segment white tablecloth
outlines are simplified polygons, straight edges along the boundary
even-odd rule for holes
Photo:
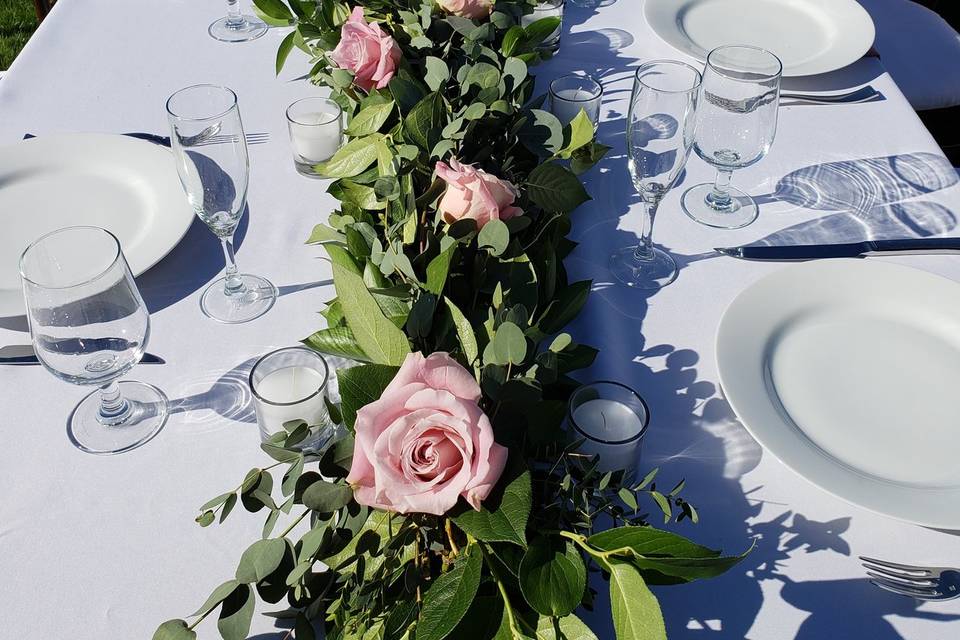
[[[195,611],[213,587],[232,575],[241,550],[258,536],[263,519],[238,510],[225,525],[202,529],[192,522],[199,504],[239,483],[248,468],[265,464],[243,380],[251,359],[275,347],[291,344],[319,327],[322,302],[333,296],[328,265],[302,240],[334,207],[323,182],[301,178],[292,165],[283,113],[292,98],[322,91],[295,78],[305,67],[295,64],[275,79],[274,52],[285,32],[276,29],[252,44],[224,44],[208,38],[205,27],[225,9],[216,0],[61,0],[0,83],[0,143],[13,143],[28,132],[39,135],[71,131],[166,131],[164,100],[173,90],[197,82],[223,83],[236,89],[248,132],[269,132],[270,143],[251,147],[250,220],[237,255],[242,269],[270,277],[285,292],[269,315],[245,325],[223,326],[206,319],[198,308],[198,291],[223,265],[215,240],[201,226],[138,283],[154,315],[150,349],[169,364],[137,367],[132,376],[161,386],[173,401],[174,414],[160,435],[141,449],[111,458],[86,455],[72,446],[65,433],[66,415],[86,391],[57,381],[41,368],[0,367],[0,613],[0,638],[148,638],[159,622]],[[645,26],[639,2],[607,0],[595,11],[568,6],[561,55],[537,71],[542,81],[574,69],[602,76],[607,90],[599,135],[616,150],[586,178],[594,200],[576,212],[574,236],[581,244],[567,263],[574,276],[595,279],[595,293],[573,333],[603,350],[588,377],[623,380],[648,399],[654,417],[644,453],[644,466],[661,466],[664,484],[687,478],[686,496],[700,509],[701,525],[677,525],[677,531],[731,552],[740,552],[759,534],[757,548],[742,564],[720,579],[658,590],[672,638],[799,638],[942,639],[960,637],[960,602],[923,605],[879,591],[864,580],[856,554],[936,564],[960,564],[960,537],[879,517],[828,495],[763,452],[733,416],[718,389],[713,340],[719,317],[732,298],[748,284],[781,267],[712,257],[710,248],[749,242],[775,233],[793,241],[953,232],[960,212],[960,189],[938,149],[877,59],[865,59],[838,73],[791,84],[801,88],[841,89],[868,83],[884,93],[885,100],[864,105],[783,107],[776,144],[766,160],[735,175],[735,184],[764,197],[759,221],[741,232],[721,232],[694,224],[678,208],[683,188],[711,178],[708,166],[691,158],[685,179],[663,202],[654,238],[672,251],[683,268],[676,283],[651,298],[611,284],[604,268],[611,250],[637,241],[638,209],[623,158],[623,118],[632,68],[645,59],[679,56]],[[960,279],[960,262],[947,258],[909,259],[908,263]],[[0,345],[28,342],[22,319],[0,319]],[[279,638],[271,618],[256,615],[252,632],[256,638]],[[602,638],[613,637],[601,615],[589,619]],[[199,626],[200,638],[218,638],[212,618]],[[802,198],[801,181],[820,193],[816,202]],[[867,158],[888,158],[887,163],[862,163]]]

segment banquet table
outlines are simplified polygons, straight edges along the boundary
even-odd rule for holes
[[[239,484],[248,468],[266,465],[244,377],[259,354],[294,343],[323,326],[318,311],[334,296],[329,263],[304,239],[336,206],[325,181],[305,179],[294,170],[283,111],[294,98],[326,93],[303,80],[308,62],[295,52],[278,78],[273,56],[287,29],[273,29],[253,43],[229,44],[210,39],[205,27],[225,10],[217,0],[60,0],[0,83],[0,145],[59,132],[152,132],[166,135],[165,98],[179,88],[199,82],[223,83],[236,91],[247,132],[269,132],[269,142],[250,147],[249,215],[241,227],[237,256],[241,269],[270,277],[282,294],[269,314],[245,325],[221,325],[203,316],[197,298],[223,264],[213,235],[196,223],[173,252],[137,280],[153,318],[149,350],[168,361],[164,366],[139,366],[128,376],[160,386],[172,401],[172,416],[162,432],[145,446],[118,456],[92,456],[72,446],[64,427],[70,411],[87,390],[58,381],[41,367],[0,367],[0,485],[0,638],[149,638],[160,622],[194,612],[213,588],[232,575],[241,551],[259,536],[263,517],[238,511],[224,524],[202,529],[193,521],[202,502]],[[571,331],[576,339],[600,348],[598,360],[581,378],[618,380],[636,388],[650,405],[652,420],[642,455],[643,469],[660,466],[663,485],[686,479],[684,494],[700,512],[700,524],[676,523],[669,528],[715,548],[739,554],[756,538],[754,552],[725,576],[684,586],[656,588],[671,638],[798,638],[943,639],[960,637],[960,601],[924,604],[881,591],[866,582],[857,555],[936,565],[960,565],[960,535],[900,522],[845,503],[793,472],[756,444],[733,414],[719,387],[713,339],[723,310],[742,289],[784,265],[744,262],[718,256],[711,249],[757,241],[814,242],[956,233],[960,204],[957,175],[875,56],[824,76],[784,81],[790,89],[831,91],[873,85],[884,99],[862,105],[782,105],[776,142],[766,159],[734,175],[734,184],[762,198],[759,221],[737,232],[700,227],[681,212],[678,197],[690,185],[712,179],[711,169],[695,157],[660,209],[653,238],[675,256],[681,269],[677,282],[652,296],[614,284],[606,272],[608,254],[637,240],[641,215],[624,160],[624,121],[634,67],[647,59],[684,57],[657,38],[643,20],[641,2],[604,0],[592,9],[567,4],[560,54],[534,71],[541,82],[579,70],[600,77],[606,87],[598,138],[614,150],[584,178],[593,199],[574,213],[573,239],[580,243],[566,263],[573,279],[593,279],[593,295]],[[960,261],[944,256],[895,259],[960,281]],[[25,318],[0,318],[0,345],[28,343]],[[281,638],[284,632],[259,607],[251,632],[253,638]],[[603,640],[614,637],[606,614],[585,617]],[[218,638],[212,617],[198,626],[199,638]],[[796,192],[791,175],[816,190],[817,197]]]

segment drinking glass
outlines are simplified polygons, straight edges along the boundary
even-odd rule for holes
[[[229,42],[243,42],[258,38],[266,33],[267,25],[260,19],[252,15],[242,14],[239,5],[239,0],[227,0],[227,12],[226,16],[217,20],[210,25],[208,29],[209,34],[217,40]]]
[[[753,222],[758,217],[758,206],[750,196],[730,185],[733,171],[754,164],[765,156],[773,142],[776,130],[782,63],[772,52],[750,46],[736,45],[716,48],[708,56],[704,72],[699,108],[697,112],[694,150],[698,156],[717,169],[716,182],[697,185],[687,190],[680,199],[683,210],[695,221],[708,226],[726,229],[741,228]]]
[[[533,12],[521,16],[520,26],[526,27],[542,19],[550,17],[555,17],[560,18],[561,24],[546,38],[537,46],[538,50],[555,53],[559,50],[562,31],[562,22],[564,10],[564,0],[541,0],[534,8]]]
[[[150,334],[149,316],[116,237],[104,228],[77,226],[54,231],[33,242],[22,254],[19,265],[30,331],[36,355],[46,369],[61,380],[74,384],[100,386],[99,391],[86,396],[72,412],[68,424],[70,437],[79,448],[90,453],[107,454],[130,450],[151,439],[162,427],[168,416],[167,397],[152,385],[132,381],[116,382],[139,361],[145,350]]]
[[[586,76],[570,74],[563,76],[552,81],[549,88],[551,112],[559,119],[562,125],[566,125],[578,115],[581,109],[585,111],[595,128],[598,124],[603,90],[602,85],[590,76]]]
[[[615,252],[610,259],[611,274],[625,285],[646,290],[656,290],[672,282],[677,276],[677,265],[668,253],[652,246],[652,230],[659,204],[680,175],[693,145],[693,135],[701,76],[697,70],[685,63],[667,60],[655,60],[641,65],[635,75],[626,130],[629,172],[643,203],[643,216],[640,243],[635,247],[628,247]]]
[[[180,180],[189,202],[198,216],[221,241],[226,263],[225,277],[212,282],[201,296],[201,308],[207,316],[224,323],[242,323],[261,316],[273,306],[278,292],[271,282],[260,276],[239,273],[234,256],[233,235],[244,212],[249,179],[248,151],[235,93],[228,88],[214,85],[195,85],[178,91],[169,98],[166,105],[171,131],[171,141]]]

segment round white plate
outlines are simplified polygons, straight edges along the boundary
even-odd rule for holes
[[[118,237],[134,275],[139,275],[159,261],[181,240],[195,217],[180,185],[171,151],[155,144],[119,135],[97,134],[65,134],[38,137],[0,148],[0,309],[0,317],[25,314],[18,269],[19,256],[31,242],[48,232],[67,226],[94,225],[106,228]]]
[[[646,0],[644,11],[646,20],[658,36],[677,49],[703,62],[711,50],[721,45],[742,44],[757,46],[772,51],[780,58],[784,66],[783,75],[787,77],[819,74],[842,68],[862,57],[874,43],[875,29],[870,15],[854,0]]]
[[[717,336],[717,359],[721,383],[728,402],[755,439],[790,468],[831,493],[876,512],[926,526],[960,529],[960,426],[957,416],[957,399],[960,388],[960,286],[957,282],[914,269],[868,259],[815,261],[786,267],[749,287],[736,298],[722,317]]]

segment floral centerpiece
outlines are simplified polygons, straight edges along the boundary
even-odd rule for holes
[[[590,365],[597,351],[562,332],[588,299],[590,282],[570,282],[562,262],[576,244],[568,239],[571,212],[589,198],[577,176],[597,162],[608,148],[594,142],[594,128],[583,112],[566,127],[542,107],[528,69],[542,58],[537,46],[559,26],[555,17],[519,26],[536,3],[524,0],[384,0],[254,0],[262,16],[275,24],[296,25],[277,51],[277,72],[295,47],[312,56],[311,80],[328,87],[348,117],[346,145],[314,170],[333,179],[328,190],[341,204],[307,241],[322,246],[332,264],[336,296],[322,312],[327,326],[305,339],[307,346],[361,363],[338,371],[341,404],[330,404],[331,416],[347,428],[318,458],[298,450],[312,425],[293,421],[263,449],[277,462],[249,472],[238,487],[204,504],[197,519],[203,527],[226,518],[239,502],[248,512],[266,512],[262,538],[242,553],[235,576],[216,588],[192,619],[163,622],[154,639],[189,640],[198,622],[217,610],[220,635],[227,640],[246,638],[257,601],[287,604],[272,616],[291,618],[291,636],[311,640],[320,621],[330,640],[595,639],[574,611],[591,605],[596,593],[588,584],[588,572],[599,571],[608,579],[613,623],[619,640],[665,638],[664,622],[649,584],[674,584],[717,575],[739,561],[649,525],[648,506],[664,520],[698,520],[695,508],[679,496],[682,480],[668,492],[658,489],[655,470],[641,478],[597,470],[598,459],[579,453],[563,427],[567,399],[577,385],[570,373]],[[279,535],[273,534],[280,517],[296,509],[299,513]]]

